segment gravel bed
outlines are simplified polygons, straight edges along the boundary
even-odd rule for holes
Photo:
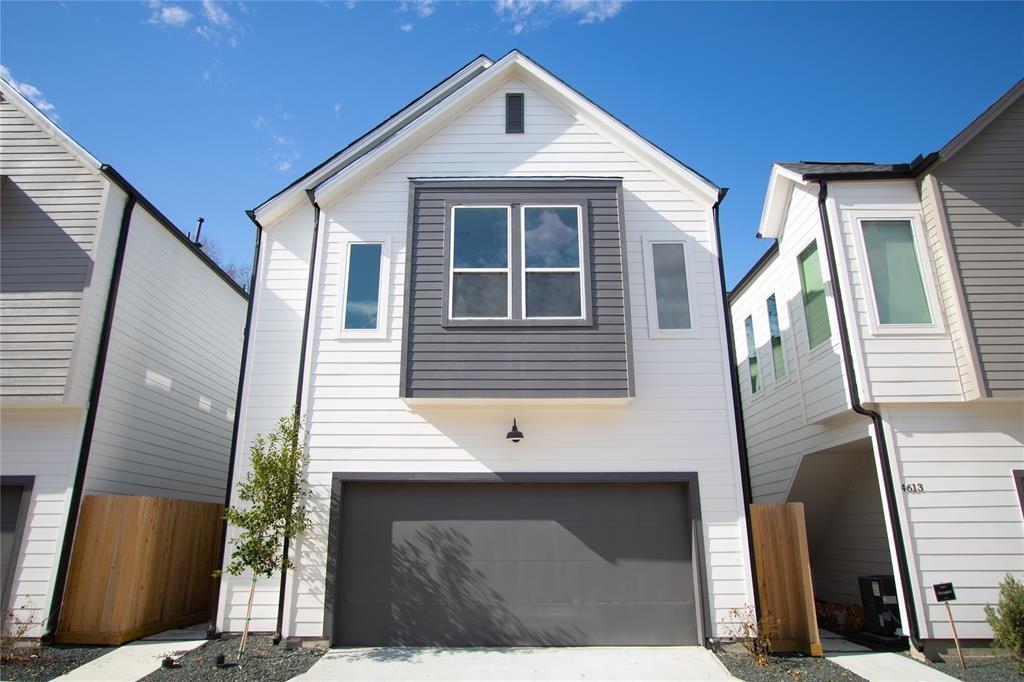
[[[753,657],[746,653],[740,654],[720,651],[716,654],[734,677],[751,682],[776,682],[782,680],[798,680],[802,682],[856,682],[864,679],[824,658],[809,657],[803,654],[778,654],[772,656],[768,665],[759,666],[754,663]]]
[[[938,663],[927,662],[930,666],[950,676],[966,682],[1019,682],[1024,681],[1024,677],[1014,663],[1008,656],[973,657],[965,657],[967,670],[962,667],[957,656],[945,657],[944,662]]]
[[[116,647],[83,645],[42,645],[27,647],[17,647],[3,650],[3,657],[0,663],[0,679],[7,681],[48,681],[67,673],[113,650]]]
[[[217,655],[224,654],[227,661],[236,661],[239,642],[238,636],[209,641],[194,650],[184,653],[177,659],[180,664],[178,668],[162,668],[142,679],[148,682],[215,680],[274,682],[288,680],[307,671],[324,654],[323,650],[311,648],[286,649],[283,644],[275,646],[269,635],[254,635],[247,640],[246,651],[241,663],[234,667],[219,668],[214,664]]]

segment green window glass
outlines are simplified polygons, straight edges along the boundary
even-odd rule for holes
[[[907,220],[865,220],[861,223],[878,317],[880,324],[931,324],[931,317],[920,268],[915,249],[911,222]]]
[[[801,285],[803,306],[809,344],[810,348],[814,348],[830,338],[831,333],[829,323],[824,284],[820,266],[817,244],[813,243],[798,256],[798,263]]]
[[[748,316],[745,321],[748,366],[752,393],[757,393],[760,388],[760,376],[759,372],[752,317]]]
[[[781,333],[778,319],[776,298],[773,293],[766,301],[769,325],[775,378],[780,380],[785,374],[785,361]]]

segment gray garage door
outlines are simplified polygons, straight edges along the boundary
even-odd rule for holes
[[[691,528],[685,485],[674,483],[346,483],[343,488],[339,551],[335,558],[334,644],[342,646],[403,645],[489,646],[644,645],[696,644],[698,640],[691,547]]]

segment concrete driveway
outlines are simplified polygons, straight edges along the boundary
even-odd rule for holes
[[[372,648],[331,650],[306,673],[294,680],[323,680],[396,681],[401,680],[488,681],[533,680],[537,681],[588,680],[734,680],[712,652],[700,647],[577,647],[573,648],[487,648],[465,649],[423,648]]]

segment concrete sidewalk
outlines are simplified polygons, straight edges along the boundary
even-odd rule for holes
[[[851,642],[833,633],[821,629],[820,634],[826,658],[836,664],[871,682],[909,681],[930,682],[956,682],[954,678],[900,653],[884,652],[876,652]]]
[[[192,628],[168,631],[126,644],[52,681],[134,682],[160,668],[163,658],[174,653],[195,649],[206,641],[204,624]]]
[[[695,647],[614,647],[453,649],[435,648],[387,648],[335,649],[328,652],[304,674],[294,680],[399,681],[405,680],[472,681],[485,680],[489,682],[519,680],[544,681],[567,680],[733,680],[728,671],[710,650]]]

